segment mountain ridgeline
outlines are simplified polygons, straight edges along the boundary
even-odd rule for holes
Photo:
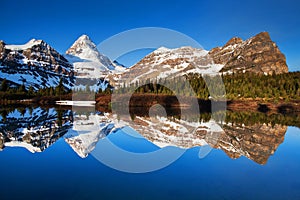
[[[108,57],[100,53],[95,45],[87,35],[83,35],[77,39],[71,47],[67,50],[65,55],[61,54],[48,44],[42,40],[31,39],[28,43],[21,45],[8,45],[4,41],[0,41],[0,81],[5,81],[7,85],[4,87],[14,88],[23,87],[24,92],[31,90],[31,92],[45,89],[52,90],[60,84],[64,86],[66,92],[71,92],[71,89],[80,90],[86,89],[82,84],[88,79],[98,80],[94,85],[87,89],[102,92],[110,85],[118,89],[124,90],[124,87],[140,86],[156,80],[162,80],[166,81],[179,80],[183,77],[187,77],[196,93],[198,97],[207,99],[209,95],[206,90],[206,86],[202,84],[201,76],[205,76],[218,73],[222,75],[225,83],[226,91],[230,98],[234,98],[238,96],[251,97],[269,97],[275,96],[279,98],[284,95],[289,96],[289,92],[292,92],[291,98],[296,97],[299,93],[299,74],[295,73],[291,75],[280,75],[288,73],[288,69],[285,57],[280,51],[275,42],[273,42],[267,32],[262,32],[253,37],[243,41],[242,39],[235,37],[229,40],[224,46],[214,48],[209,51],[190,47],[182,47],[174,49],[169,49],[165,47],[159,48],[146,56],[134,65],[127,68],[115,61],[110,60]],[[264,96],[259,94],[261,91],[250,92],[254,87],[264,87],[270,91]],[[152,90],[143,86],[137,92],[145,92],[166,93],[167,90]],[[236,84],[241,84],[239,88],[246,88],[246,92],[240,91],[236,91]],[[282,80],[291,76],[293,81],[289,80]],[[275,90],[286,90],[281,93]],[[1,88],[4,93],[7,89]],[[256,76],[250,74],[256,74]]]
[[[189,74],[210,74],[221,73],[225,74],[242,73],[251,73],[267,75],[287,73],[288,69],[285,57],[280,51],[276,44],[272,40],[267,32],[263,32],[245,41],[239,38],[234,38],[230,40],[222,47],[216,47],[209,51],[202,49],[197,49],[190,47],[182,47],[174,49],[170,49],[162,47],[149,54],[119,77],[120,81],[128,84],[138,82],[149,79],[160,79],[178,77]]]

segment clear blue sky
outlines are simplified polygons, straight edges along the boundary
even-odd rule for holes
[[[90,36],[95,43],[99,43],[111,36],[118,33],[129,29],[141,27],[161,27],[168,28],[179,31],[193,38],[197,41],[206,49],[210,49],[216,46],[224,45],[231,37],[236,36],[246,39],[262,31],[268,31],[273,39],[278,45],[280,49],[286,56],[290,71],[300,70],[300,2],[296,0],[272,1],[263,0],[259,1],[250,0],[242,1],[221,1],[207,0],[203,1],[199,0],[192,1],[188,0],[181,1],[171,0],[149,0],[115,1],[117,0],[99,1],[94,0],[72,1],[54,0],[50,1],[16,0],[1,0],[0,22],[1,26],[0,33],[0,38],[7,43],[24,43],[32,38],[43,39],[60,52],[62,53],[82,34],[86,34]]]

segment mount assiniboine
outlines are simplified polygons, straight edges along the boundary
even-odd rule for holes
[[[249,72],[268,75],[284,73],[288,72],[285,56],[280,51],[267,32],[263,32],[245,41],[236,37],[231,39],[222,47],[216,47],[209,51],[187,47],[182,47],[174,49],[170,49],[162,47],[154,51],[146,56],[133,66],[126,68],[118,64],[99,52],[94,43],[85,35],[80,36],[71,47],[67,50],[65,55],[60,54],[52,47],[42,40],[37,40],[33,39],[23,45],[8,45],[4,41],[0,41],[0,80],[6,78],[11,85],[17,86],[23,84],[27,87],[31,86],[35,89],[42,87],[53,87],[58,85],[60,79],[63,78],[63,83],[66,88],[71,88],[74,84],[75,77],[86,78],[97,78],[102,79],[106,78],[113,85],[118,81],[137,81],[141,79],[154,78],[168,78],[176,76],[181,76],[188,73],[199,73],[203,74],[216,73],[225,73],[229,74],[239,72],[244,73]]]
[[[96,45],[91,41],[87,35],[83,35],[77,39],[74,43],[66,52],[66,57],[73,65],[77,76],[89,78],[94,78],[104,77],[109,74],[124,72],[125,68],[116,64],[117,63],[113,62],[106,56],[101,54],[97,49]]]

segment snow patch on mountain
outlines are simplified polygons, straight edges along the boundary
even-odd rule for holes
[[[134,83],[147,80],[147,79],[154,80],[182,76],[189,73],[212,74],[218,73],[223,66],[222,64],[215,64],[213,60],[210,56],[208,51],[187,46],[182,47],[173,49],[169,49],[165,47],[161,47],[157,49],[143,58],[143,59],[123,73],[119,78],[121,82],[130,83]]]
[[[7,45],[5,46],[6,48],[14,51],[25,50],[30,48],[35,45],[41,44],[42,42],[42,40],[31,39],[31,40],[26,43],[27,44],[15,45]]]
[[[35,147],[30,144],[26,143],[27,142],[15,141],[9,141],[11,142],[6,142],[3,144],[7,147],[18,147],[27,149],[29,152],[34,153],[43,151],[38,147]]]

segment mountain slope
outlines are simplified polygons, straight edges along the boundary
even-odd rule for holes
[[[208,51],[202,49],[198,49],[190,47],[182,47],[174,49],[170,49],[163,47],[159,48],[143,58],[143,59],[133,66],[127,71],[121,75],[121,80],[125,82],[135,82],[137,81],[156,78],[159,79],[169,78],[177,76],[181,76],[185,74],[192,73],[201,73],[205,74],[210,73],[216,73],[224,66],[220,64],[214,64],[212,59],[208,56]]]
[[[5,78],[13,84],[17,86],[23,84],[27,87],[31,86],[35,89],[42,87],[53,87],[58,85],[60,78],[63,78],[63,83],[66,88],[71,88],[73,84],[73,74],[74,76],[72,65],[61,55],[53,48],[48,44],[42,40],[38,40],[32,39],[27,43],[23,45],[8,45],[1,41],[0,42],[0,80]]]

